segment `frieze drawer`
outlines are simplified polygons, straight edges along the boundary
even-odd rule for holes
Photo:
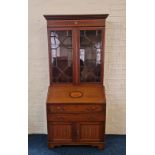
[[[73,114],[48,114],[48,121],[63,121],[61,122],[66,121],[75,121],[73,122],[78,121],[104,121],[105,119],[105,118],[104,114],[100,113],[102,114],[97,113],[99,114],[75,114],[77,115]]]
[[[100,112],[105,111],[105,106],[103,105],[81,105],[77,104],[79,105],[48,105],[48,113],[87,113]]]

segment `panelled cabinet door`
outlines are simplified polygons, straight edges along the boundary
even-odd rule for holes
[[[63,141],[68,142],[72,142],[72,124],[67,122],[68,123],[58,122],[50,122],[49,124],[48,131],[49,129],[48,133],[49,135],[49,139],[50,141],[59,142],[65,142]]]
[[[99,141],[103,141],[103,135],[104,131],[103,124],[102,122],[83,122],[79,123],[79,141],[84,142]]]

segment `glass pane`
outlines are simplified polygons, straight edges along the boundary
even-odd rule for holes
[[[80,81],[83,82],[100,82],[101,80],[101,50],[102,46],[101,37],[101,30],[83,30],[85,31],[80,31]]]
[[[51,46],[52,66],[52,81],[55,82],[71,82],[73,81],[72,76],[72,32],[70,31],[52,31],[51,34]]]

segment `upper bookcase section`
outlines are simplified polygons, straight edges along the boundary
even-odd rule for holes
[[[98,26],[102,27],[105,26],[105,20],[108,16],[108,14],[91,14],[87,15],[44,15],[45,19],[46,17],[47,23],[47,27],[74,27],[91,26],[89,27],[93,26],[96,27],[94,26]]]

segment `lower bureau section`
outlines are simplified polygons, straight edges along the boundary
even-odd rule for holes
[[[104,138],[104,133],[105,129],[104,122],[48,122],[48,136],[49,148],[59,145],[76,145],[80,144],[98,146],[103,148]]]
[[[56,146],[69,145],[87,145],[96,146],[101,149],[105,148],[104,147],[105,122],[106,110],[106,105],[104,104],[97,104],[93,103],[89,104],[85,104],[47,104],[47,113],[48,133],[48,148],[52,148]]]
[[[104,147],[104,143],[105,125],[105,110],[102,111],[97,113],[98,112],[74,113],[52,113],[50,110],[48,114],[47,112],[48,130],[48,147],[51,148],[56,146],[67,145],[86,145],[97,146],[101,149],[105,148]]]

